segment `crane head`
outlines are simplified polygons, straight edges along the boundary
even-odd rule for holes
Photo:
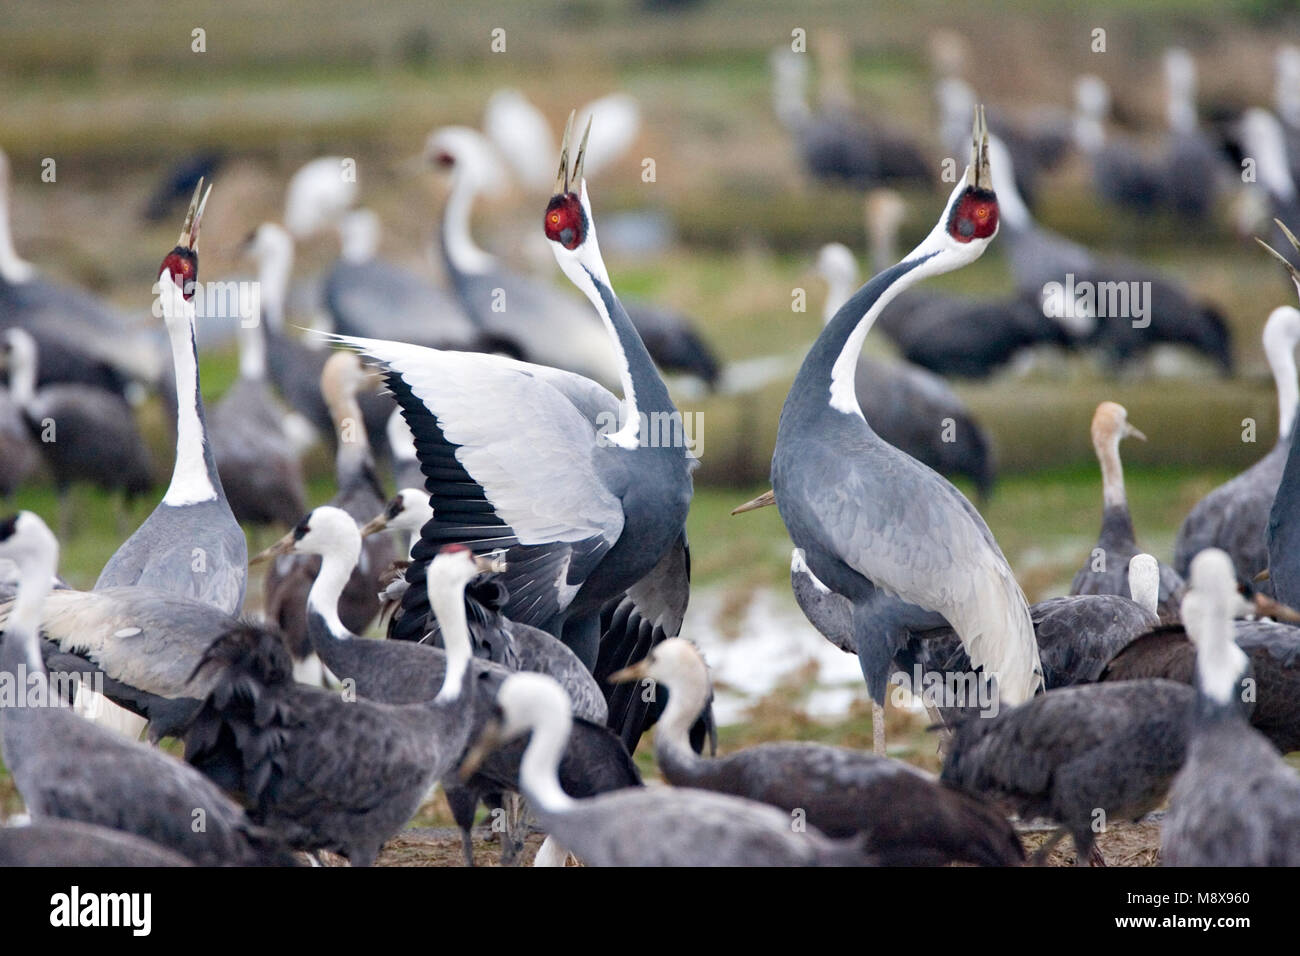
[[[184,296],[187,300],[192,298],[198,274],[198,262],[197,249],[202,216],[211,191],[211,185],[204,191],[202,177],[195,190],[176,246],[164,259],[158,271],[160,275],[169,271],[173,281],[180,287]]]
[[[993,190],[989,156],[988,130],[983,107],[976,107],[970,159],[964,178],[965,188],[950,201],[947,229],[948,236],[960,243],[968,243],[976,239],[987,240],[997,234],[999,214],[997,198]]]
[[[583,177],[583,170],[591,126],[589,120],[571,171],[569,165],[569,152],[574,114],[570,113],[561,150],[560,164],[555,187],[555,194],[548,204],[545,215],[544,225],[546,237],[572,252],[585,242],[589,229],[589,220],[585,207],[585,183]]]

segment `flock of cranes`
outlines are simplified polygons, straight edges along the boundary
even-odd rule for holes
[[[59,579],[59,541],[72,533],[64,503],[59,537],[30,510],[0,520],[0,722],[4,759],[31,821],[0,828],[0,864],[301,865],[328,851],[368,866],[441,785],[473,866],[472,828],[481,805],[503,812],[502,859],[516,859],[531,819],[548,837],[538,861],[595,865],[1017,865],[1027,861],[1019,824],[1041,817],[1057,827],[1034,860],[1070,835],[1079,864],[1097,860],[1096,819],[1137,819],[1168,801],[1160,842],[1166,864],[1300,865],[1300,776],[1282,758],[1300,744],[1300,573],[1289,537],[1300,532],[1300,465],[1293,462],[1300,310],[1279,304],[1262,337],[1276,383],[1281,425],[1275,449],[1189,513],[1171,566],[1142,551],[1125,494],[1120,441],[1145,438],[1118,403],[1099,404],[1090,429],[1102,476],[1101,533],[1066,595],[1031,606],[980,511],[943,475],[966,475],[986,497],[995,479],[990,439],[940,375],[984,375],[1030,344],[1088,345],[1121,366],[1162,342],[1189,345],[1226,372],[1233,358],[1226,324],[1214,309],[1139,264],[1104,259],[1033,221],[1033,186],[1074,139],[1106,200],[1201,217],[1214,199],[1215,149],[1197,127],[1192,61],[1175,50],[1165,61],[1170,93],[1167,159],[1143,166],[1106,132],[1108,95],[1096,78],[1081,82],[1073,125],[995,136],[968,86],[948,76],[941,97],[948,140],[960,109],[976,118],[960,147],[965,166],[924,239],[900,258],[891,253],[901,218],[891,193],[868,198],[877,272],[860,287],[849,250],[828,245],[817,262],[828,286],[824,327],[801,362],[778,421],[769,492],[736,511],[775,505],[790,536],[793,594],[815,629],[858,660],[875,710],[876,752],[778,741],[717,756],[710,669],[683,633],[691,580],[686,527],[697,460],[685,443],[651,440],[647,419],[685,433],[664,369],[719,386],[721,366],[687,319],[653,305],[624,304],[602,256],[586,177],[634,138],[640,113],[626,96],[596,101],[566,127],[541,234],[576,297],[482,249],[470,230],[475,201],[510,176],[539,191],[538,154],[555,152],[546,120],[515,90],[493,97],[483,131],[449,126],[429,135],[424,158],[451,181],[437,235],[450,289],[377,256],[379,224],[331,157],[312,162],[290,181],[283,223],[262,223],[241,247],[257,268],[262,313],[238,328],[239,377],[207,415],[199,371],[199,238],[211,187],[197,180],[179,238],[157,271],[158,334],[141,333],[86,294],[47,282],[17,255],[8,228],[7,181],[0,195],[0,312],[7,386],[0,393],[0,493],[12,494],[42,458],[62,496],[78,480],[135,497],[150,490],[151,463],[130,409],[142,385],[164,395],[176,434],[172,479],[156,508],[109,559],[89,592]],[[803,61],[778,56],[776,106],[812,172],[873,186],[929,176],[923,154],[878,125],[858,127],[842,94],[815,115],[802,95]],[[1067,272],[1087,281],[1146,281],[1155,291],[1144,330],[1110,315],[1045,316],[1038,295]],[[334,229],[341,253],[320,287],[330,329],[300,340],[286,322],[296,239]],[[938,724],[943,770],[934,776],[884,754],[882,706],[899,683],[923,700]],[[932,294],[918,284],[974,263],[996,239],[1006,247],[1017,289],[1012,300],[984,305]],[[333,446],[337,494],[309,511],[300,455],[318,437]],[[1299,243],[1280,217],[1267,245],[1300,290]],[[630,754],[651,726],[663,786],[646,786]],[[901,360],[862,356],[875,325],[899,346]],[[250,559],[245,526],[292,529]],[[251,575],[264,566],[262,617],[243,616]],[[183,741],[183,758],[156,746],[165,736]],[[1297,118],[1289,93],[1278,102],[1287,123]]]

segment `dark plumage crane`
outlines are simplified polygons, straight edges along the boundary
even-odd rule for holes
[[[1162,864],[1172,866],[1300,866],[1300,773],[1285,763],[1264,736],[1247,725],[1243,711],[1249,659],[1234,642],[1233,616],[1241,603],[1231,562],[1224,552],[1210,548],[1193,559],[1190,592],[1182,614],[1196,648],[1195,705],[1185,763],[1175,779],[1170,795],[1170,808],[1162,827]]]
[[[1139,553],[1125,492],[1122,465],[1119,454],[1119,442],[1127,436],[1146,441],[1146,436],[1128,422],[1126,408],[1114,402],[1101,402],[1095,411],[1091,427],[1092,442],[1101,467],[1103,491],[1102,527],[1096,545],[1071,584],[1071,594],[1130,594],[1129,563]],[[1180,576],[1168,566],[1160,565],[1158,611],[1163,621],[1176,621],[1185,586]]]
[[[745,797],[793,813],[802,811],[809,823],[831,837],[862,836],[863,847],[884,865],[934,865],[957,861],[985,865],[1018,865],[1024,858],[1020,841],[1003,815],[980,800],[939,785],[932,777],[905,763],[843,748],[805,742],[765,743],[710,760],[697,755],[689,743],[689,731],[712,694],[708,670],[698,651],[684,639],[672,638],[656,646],[644,660],[611,676],[610,681],[638,681],[668,692],[668,703],[656,729],[655,750],[659,769],[671,784]]]

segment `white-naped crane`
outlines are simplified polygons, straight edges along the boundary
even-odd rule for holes
[[[856,396],[866,418],[880,437],[945,476],[965,475],[975,484],[979,498],[986,501],[995,480],[996,468],[991,439],[957,394],[939,376],[909,363],[865,355],[860,358],[856,378]],[[817,256],[817,272],[828,285],[823,311],[824,321],[828,323],[857,286],[857,265],[849,248],[834,242],[823,247]]]
[[[883,441],[866,420],[856,395],[855,376],[863,343],[877,315],[893,296],[922,279],[956,269],[978,259],[999,229],[999,200],[992,190],[987,129],[978,110],[969,163],[931,234],[901,262],[874,277],[843,305],[807,354],[781,413],[771,473],[775,502],[789,533],[816,579],[852,604],[853,643],[873,700],[883,705],[895,653],[914,631],[951,624],[977,666],[996,677],[999,695],[1007,705],[1026,701],[1041,688],[1043,677],[1027,602],[1004,556],[978,512],[950,483],[914,459]]]
[[[252,824],[241,808],[198,772],[158,749],[121,738],[57,702],[58,694],[42,659],[39,637],[43,605],[58,563],[58,542],[39,518],[28,511],[0,521],[0,556],[16,561],[22,574],[18,595],[6,623],[0,657],[0,670],[12,681],[25,672],[24,689],[39,687],[44,702],[39,707],[9,699],[0,709],[4,761],[34,820],[63,819],[109,827],[143,837],[200,865],[289,864],[294,860],[276,836]]]
[[[1128,421],[1127,410],[1117,403],[1106,401],[1097,405],[1091,425],[1091,438],[1101,467],[1103,508],[1101,529],[1096,545],[1072,581],[1070,594],[1075,595],[1104,594],[1130,595],[1130,563],[1139,553],[1125,490],[1119,447],[1122,438],[1131,437],[1146,441],[1146,436]],[[1176,621],[1185,586],[1180,574],[1162,563],[1159,567],[1158,613],[1165,622]]]
[[[195,305],[192,301],[198,279],[198,247],[201,219],[210,191],[198,184],[176,246],[163,260],[157,285],[158,300],[171,345],[177,402],[177,437],[175,462],[171,482],[160,504],[107,562],[96,581],[95,589],[133,585],[148,587],[197,599],[230,614],[238,614],[243,604],[247,573],[247,546],[243,532],[230,509],[218,474],[204,414],[195,341]]]
[[[571,168],[567,132],[555,192],[545,212],[544,229],[560,268],[587,297],[606,328],[605,348],[616,363],[622,401],[596,382],[573,373],[493,355],[436,351],[393,342],[341,337],[341,341],[378,361],[413,433],[434,514],[414,552],[407,579],[410,584],[389,635],[419,641],[431,627],[423,576],[430,559],[445,543],[462,542],[478,552],[507,548],[507,618],[541,628],[564,641],[599,679],[644,654],[642,623],[659,636],[677,634],[688,598],[689,570],[684,524],[692,493],[693,457],[681,440],[682,419],[642,342],[613,291],[600,252],[583,174],[583,148]],[[652,704],[633,700],[625,708],[611,707],[611,726],[635,747]],[[602,611],[626,598],[632,613],[617,616],[614,629],[602,628]],[[653,421],[669,432],[667,439],[653,440],[641,423]]]
[[[1275,444],[1258,462],[1203,497],[1188,514],[1179,529],[1174,548],[1174,569],[1185,577],[1196,554],[1207,547],[1217,547],[1228,553],[1243,585],[1250,586],[1254,576],[1270,566],[1269,533],[1278,533],[1281,510],[1277,519],[1270,518],[1270,511],[1279,507],[1275,501],[1289,502],[1291,496],[1280,491],[1292,447],[1300,388],[1294,349],[1300,342],[1300,311],[1292,306],[1279,306],[1270,313],[1263,332],[1263,349],[1273,376],[1277,395],[1279,428]],[[1279,255],[1294,278],[1296,268]],[[1278,225],[1295,244],[1296,240],[1279,220]],[[1300,597],[1288,590],[1291,600]],[[1300,292],[1300,279],[1295,280]]]
[[[338,224],[342,254],[324,278],[323,299],[337,333],[390,339],[437,348],[490,351],[496,343],[487,340],[465,313],[455,294],[436,286],[428,277],[378,257],[380,222],[372,209],[357,209],[344,214]]]

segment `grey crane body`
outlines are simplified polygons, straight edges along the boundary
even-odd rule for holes
[[[13,401],[7,389],[0,387],[0,498],[9,499],[39,464],[39,452],[31,437],[21,410]],[[0,343],[0,369],[3,365],[4,345]]]
[[[1292,443],[1291,434],[1281,438],[1266,455],[1249,468],[1213,490],[1196,504],[1181,525],[1175,542],[1174,569],[1185,576],[1194,555],[1209,547],[1217,547],[1229,552],[1242,584],[1250,584],[1255,574],[1269,565],[1267,534],[1270,510],[1280,486]]]
[[[1001,653],[991,645],[1005,640],[1015,654],[1034,657],[1011,665],[1038,672],[1031,630],[1024,598],[994,540],[977,512],[952,484],[879,438],[862,416],[836,408],[836,367],[853,335],[858,335],[896,290],[909,284],[908,275],[940,253],[933,251],[907,259],[877,275],[845,303],[823,332],[804,361],[781,413],[771,475],[778,509],[796,547],[803,550],[807,567],[831,591],[846,598],[853,607],[853,642],[874,700],[882,702],[896,651],[907,643],[911,632],[949,624],[946,613],[963,616],[964,640],[976,641],[983,653]],[[928,586],[956,573],[966,575],[966,587],[984,590],[980,601],[1003,619],[998,630],[1011,631],[993,638],[969,592],[945,591]],[[1007,672],[1003,686],[1019,698],[1039,677]],[[912,569],[918,560],[926,567],[922,577]],[[964,180],[949,203],[958,200]],[[928,608],[913,602],[917,599],[931,602]]]
[[[403,706],[382,704],[361,698],[348,702],[337,693],[293,683],[291,658],[278,634],[243,624],[216,641],[205,656],[222,672],[186,737],[186,760],[243,801],[253,819],[282,835],[292,846],[308,850],[329,849],[347,856],[354,866],[373,864],[384,842],[412,818],[431,785],[455,765],[469,733],[468,711],[475,684],[468,680],[458,695]]]
[[[292,527],[306,509],[306,489],[299,458],[285,429],[286,412],[264,378],[263,342],[247,343],[242,336],[250,334],[262,339],[262,330],[240,330],[241,373],[213,410],[211,431],[214,458],[223,490],[237,521],[263,525],[279,523]],[[246,351],[254,348],[257,354],[249,368],[244,367],[251,360]]]
[[[482,346],[481,337],[476,324],[466,317],[458,299],[413,273],[378,258],[352,262],[345,258],[335,263],[325,280],[324,301],[334,321],[335,330],[343,334],[390,339],[438,348],[472,350]]]
[[[182,867],[192,865],[188,859],[134,834],[98,825],[63,819],[51,818],[25,825],[0,828],[0,867]]]
[[[1247,726],[1237,712],[1200,715],[1189,743],[1186,764],[1176,778],[1170,794],[1170,808],[1162,827],[1162,864],[1168,866],[1300,866],[1300,774],[1282,761],[1266,737]]]
[[[1195,694],[1189,687],[1171,681],[1147,680],[1060,688],[992,717],[967,719],[957,727],[940,779],[964,791],[1008,803],[1024,818],[1045,817],[1058,823],[1073,836],[1079,861],[1087,859],[1095,841],[1096,811],[1103,810],[1108,820],[1137,819],[1160,804],[1184,761]]]

